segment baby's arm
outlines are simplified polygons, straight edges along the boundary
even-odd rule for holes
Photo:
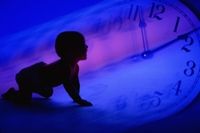
[[[92,103],[89,102],[81,98],[79,94],[79,88],[76,88],[76,85],[71,82],[65,82],[64,85],[65,90],[66,90],[71,98],[77,103],[82,106],[92,106]]]
[[[65,89],[68,93],[71,98],[77,103],[82,106],[92,106],[92,103],[89,102],[81,98],[79,94],[80,89],[80,85],[78,75],[78,71],[77,73],[74,77],[74,78],[70,80],[70,79],[67,80],[66,78],[66,81],[64,83],[64,87]]]

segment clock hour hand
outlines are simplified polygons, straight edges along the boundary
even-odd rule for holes
[[[186,33],[179,35],[174,39],[165,43],[154,49],[150,50],[150,55],[151,55],[155,52],[159,51],[167,47],[172,45],[174,43],[178,41],[186,39],[188,36],[194,32],[196,32],[200,30],[200,27],[196,28]],[[141,58],[141,54],[135,54],[137,55],[133,55],[127,58],[135,59],[139,59],[140,56]],[[143,57],[144,59],[144,56]]]
[[[140,5],[139,10],[139,26],[141,31],[142,37],[143,48],[144,52],[142,53],[142,57],[145,58],[149,58],[151,54],[150,49],[149,51],[149,46],[147,37],[146,28],[147,25],[144,18],[142,7]]]
[[[200,27],[199,27],[197,28],[196,28],[186,33],[182,34],[178,36],[177,37],[177,38],[168,42],[157,48],[153,50],[150,51],[152,52],[156,52],[165,48],[176,42],[180,40],[186,39],[188,36],[189,35],[192,33],[197,31],[200,30]]]

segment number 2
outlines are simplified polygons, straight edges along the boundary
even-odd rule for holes
[[[189,47],[193,45],[194,41],[192,37],[188,36],[185,38],[185,42],[189,42],[183,46],[182,49],[183,50],[186,52],[190,52],[191,51]]]

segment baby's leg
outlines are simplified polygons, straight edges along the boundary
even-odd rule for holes
[[[18,91],[13,88],[10,88],[6,93],[2,94],[2,98],[6,100],[15,101],[17,97],[18,93]]]
[[[31,88],[29,84],[29,82],[27,82],[27,80],[22,76],[24,75],[17,74],[16,77],[16,81],[18,85],[19,89],[18,94],[17,101],[21,103],[30,103],[32,98],[32,93]]]
[[[29,104],[31,101],[31,99],[26,96],[25,97],[25,93],[24,95],[21,91],[17,90],[13,89],[15,88],[10,88],[7,92],[2,95],[2,98],[9,101],[19,104]]]
[[[46,98],[48,98],[52,96],[53,94],[53,89],[51,88],[44,88],[42,89],[38,89],[36,90],[35,88],[34,92]]]

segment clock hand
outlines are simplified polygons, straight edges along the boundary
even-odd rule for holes
[[[156,52],[165,48],[176,42],[180,40],[182,40],[188,37],[188,35],[199,30],[200,30],[200,27],[196,28],[188,32],[177,36],[178,37],[170,41],[163,44],[163,45],[152,50],[149,50],[149,51],[152,56],[152,53]],[[141,54],[137,54],[130,56],[125,59],[132,59],[130,60],[135,59],[133,60],[139,61],[137,60],[141,58],[138,57],[141,57]]]
[[[147,37],[146,28],[147,25],[144,18],[142,7],[140,5],[139,10],[139,26],[141,30],[142,38],[144,52],[142,53],[142,57],[145,58],[146,58],[150,57],[151,53],[149,49],[148,41]]]
[[[200,27],[199,27],[197,28],[196,28],[188,32],[177,36],[177,38],[175,38],[175,39],[168,42],[159,47],[152,50],[151,49],[152,54],[154,52],[156,52],[171,45],[172,44],[180,40],[182,40],[188,37],[188,35],[199,30],[200,30]]]

